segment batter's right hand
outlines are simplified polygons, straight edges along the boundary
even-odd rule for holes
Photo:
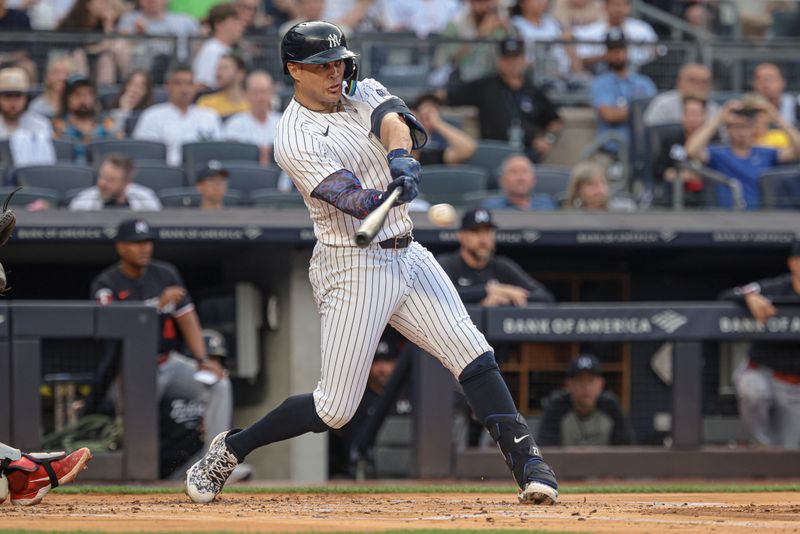
[[[410,176],[400,176],[391,182],[387,188],[384,196],[388,196],[396,187],[401,187],[403,191],[397,200],[395,205],[400,205],[411,201],[418,196],[418,189],[417,182]]]

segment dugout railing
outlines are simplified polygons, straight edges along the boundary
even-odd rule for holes
[[[91,360],[89,347],[114,342],[120,362],[119,401],[123,429],[120,449],[94,453],[92,464],[92,478],[96,480],[153,480],[158,478],[158,440],[156,394],[156,365],[158,318],[153,308],[132,304],[116,304],[112,306],[99,306],[89,302],[51,301],[9,301],[0,304],[0,441],[31,451],[41,450],[45,417],[42,390],[50,382],[69,382],[71,376],[84,381],[87,374],[94,375],[96,360]]]
[[[658,303],[622,303],[541,305],[522,308],[470,308],[471,317],[492,343],[528,342],[582,343],[623,342],[627,343],[672,342],[671,446],[577,447],[548,447],[543,450],[549,464],[564,478],[611,477],[793,477],[800,476],[800,451],[783,449],[709,446],[703,443],[703,389],[704,343],[764,340],[800,342],[800,304],[778,304],[778,314],[763,325],[756,322],[744,306],[721,302],[662,302]],[[456,451],[453,445],[453,396],[459,387],[452,377],[433,357],[417,357],[414,373],[415,436],[412,463],[413,476],[421,478],[449,477],[464,478],[508,478],[508,473],[501,456],[494,448]]]

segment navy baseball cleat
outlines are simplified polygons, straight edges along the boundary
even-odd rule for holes
[[[225,438],[232,431],[226,431],[217,435],[212,442],[205,456],[186,471],[185,492],[194,503],[208,503],[214,500],[221,491],[230,475],[238,465],[238,461],[234,454],[227,448]]]
[[[532,437],[526,422],[520,413],[515,415],[495,415],[487,418],[485,424],[492,437],[500,447],[506,462],[520,488],[519,499],[521,503],[529,502],[536,504],[554,505],[558,499],[558,485],[553,471],[543,460],[538,447]]]

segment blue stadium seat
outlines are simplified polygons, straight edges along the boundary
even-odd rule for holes
[[[280,209],[287,208],[305,208],[303,197],[298,193],[294,191],[290,192],[284,192],[273,189],[262,189],[251,192],[249,199],[252,204],[256,206],[263,207]]]
[[[772,168],[762,173],[759,178],[759,184],[763,209],[800,209],[800,166],[796,165],[789,165]]]
[[[190,183],[194,183],[197,171],[210,160],[229,161],[240,161],[257,163],[261,154],[257,145],[230,141],[204,141],[183,144],[182,146],[183,166]]]
[[[166,162],[166,147],[162,142],[130,139],[125,139],[121,140],[103,140],[91,142],[87,146],[88,160],[97,166],[108,153],[117,152],[121,153],[134,160],[157,160],[162,162]]]
[[[16,207],[23,207],[38,199],[47,200],[52,206],[58,206],[61,196],[58,191],[49,188],[29,187],[23,187],[16,192],[9,202],[9,206]],[[0,203],[5,202],[7,196],[19,188],[17,187],[2,187],[0,190]]]
[[[465,161],[465,164],[477,166],[483,168],[491,178],[507,157],[520,152],[510,146],[507,142],[494,140],[478,140],[476,150],[470,158]],[[493,184],[489,184],[490,189]]]
[[[255,190],[264,189],[272,189],[276,188],[281,171],[277,166],[269,167],[237,165],[226,165],[225,167],[230,173],[228,185],[229,189],[241,192],[245,197]]]
[[[59,164],[50,166],[33,166],[16,169],[15,174],[15,181],[20,185],[44,188],[57,191],[61,196],[65,196],[69,190],[87,188],[94,185],[94,171],[87,166]]]
[[[56,157],[58,163],[71,163],[74,161],[75,151],[75,143],[64,140],[53,139],[52,141]]]
[[[486,190],[488,179],[488,174],[484,169],[470,165],[428,165],[423,168],[420,186],[420,193],[424,199],[433,204],[446,202],[453,204],[460,204],[464,194]]]
[[[182,168],[178,167],[171,167],[164,163],[160,165],[151,163],[142,164],[137,161],[134,182],[149,188],[157,192],[162,190],[180,188],[188,185]]]
[[[570,168],[562,166],[541,164],[535,166],[536,181],[535,192],[547,194],[557,199],[562,197],[567,188],[571,172]]]
[[[194,187],[180,187],[182,188],[164,189],[157,193],[164,207],[174,207],[195,208],[200,206],[201,195]],[[229,191],[224,198],[224,204],[227,206],[239,206],[242,202],[242,195],[234,191]]]

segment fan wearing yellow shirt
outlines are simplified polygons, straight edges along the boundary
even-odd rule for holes
[[[249,105],[246,99],[243,84],[247,73],[245,63],[238,55],[228,54],[221,57],[217,65],[216,78],[218,89],[217,91],[203,96],[198,99],[197,106],[212,109],[218,113],[223,119],[237,113],[249,110]]]

